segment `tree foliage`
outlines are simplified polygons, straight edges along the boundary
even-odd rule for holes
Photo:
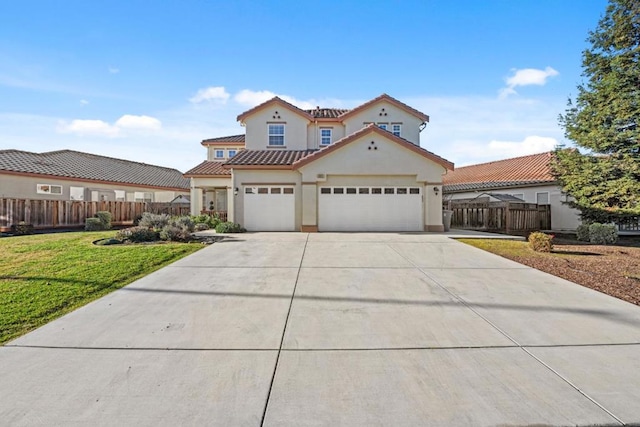
[[[581,210],[586,219],[602,220],[606,216],[640,214],[640,91],[640,0],[611,0],[595,31],[590,32],[588,39],[590,47],[583,52],[582,67],[586,83],[579,85],[575,103],[570,100],[565,114],[560,116],[560,122],[565,130],[565,136],[578,147],[588,150],[586,155],[577,150],[559,148],[556,153],[553,169],[565,192],[574,198],[573,205]]]

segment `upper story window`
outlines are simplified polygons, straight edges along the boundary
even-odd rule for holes
[[[224,158],[224,150],[216,150],[215,153],[215,158],[220,159]]]
[[[234,157],[237,153],[237,151],[235,150],[229,150],[228,153],[229,158],[230,158]]]
[[[323,145],[327,145],[331,144],[332,140],[332,129],[325,128],[320,130],[321,134],[320,144]]]
[[[378,125],[381,129],[388,130],[388,124],[386,123],[378,123]]]
[[[401,124],[392,124],[391,129],[393,135],[400,137],[401,135]]]
[[[285,124],[268,124],[268,142],[269,146],[285,146]]]

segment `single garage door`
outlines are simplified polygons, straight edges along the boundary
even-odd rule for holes
[[[244,222],[243,226],[250,231],[294,231],[295,227],[295,198],[293,186],[264,186],[250,187],[244,187]]]
[[[356,187],[337,186],[333,187],[319,187],[319,231],[423,231],[423,212],[422,189],[418,187]]]

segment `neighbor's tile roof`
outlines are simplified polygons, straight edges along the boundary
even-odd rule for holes
[[[270,149],[266,150],[243,150],[237,154],[225,164],[225,167],[242,166],[287,166],[291,165],[296,161],[309,155],[316,151],[311,149],[305,150],[291,150]]]
[[[454,171],[449,171],[443,177],[444,191],[452,192],[507,187],[516,187],[520,185],[529,185],[556,181],[551,173],[550,164],[552,153],[547,152],[531,155],[468,166],[458,168]]]
[[[322,108],[318,107],[315,109],[303,110],[315,118],[327,118],[331,119],[336,118],[349,111],[348,109],[326,108]]]
[[[244,133],[239,135],[235,135],[219,137],[206,139],[201,142],[202,145],[213,145],[231,143],[245,143],[245,137]]]
[[[0,150],[0,171],[29,174],[34,174],[93,181],[109,182],[162,188],[181,189],[189,189],[189,180],[184,177],[181,172],[175,169],[108,157],[70,150],[63,150],[41,153],[28,152],[19,150],[11,149],[7,150]]]
[[[184,174],[185,177],[208,175],[224,175],[228,176],[231,175],[231,171],[223,168],[224,162],[222,161],[205,161],[191,169]]]

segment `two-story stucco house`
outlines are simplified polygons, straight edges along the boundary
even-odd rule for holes
[[[211,205],[226,208],[229,220],[240,223],[251,231],[442,231],[442,174],[454,168],[452,163],[419,146],[419,136],[429,119],[427,115],[385,94],[384,94],[351,110],[324,108],[304,110],[276,97],[239,115],[238,120],[246,129],[246,134],[206,140],[201,143],[208,148],[208,160],[184,174],[191,179],[192,214],[198,213]]]

